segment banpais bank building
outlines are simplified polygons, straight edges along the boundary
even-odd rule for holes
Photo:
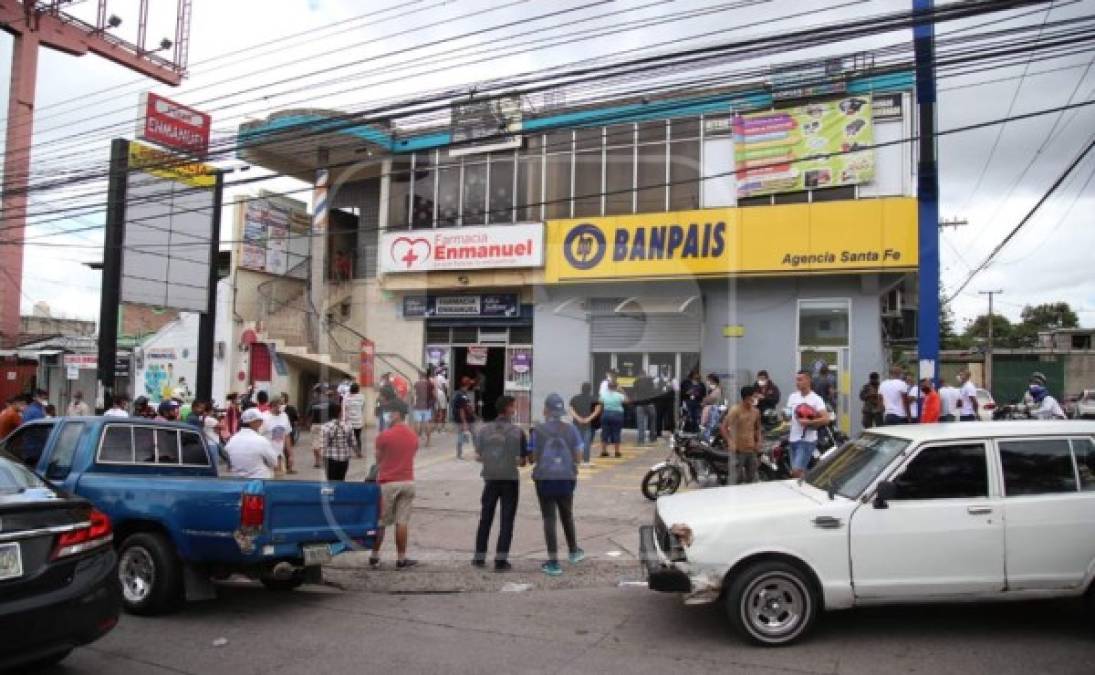
[[[694,368],[723,377],[730,399],[763,368],[786,393],[792,389],[795,370],[827,365],[835,378],[840,425],[852,431],[858,423],[858,386],[887,363],[887,350],[915,340],[918,251],[914,145],[909,143],[916,109],[910,72],[829,71],[828,86],[810,88],[817,96],[786,95],[775,81],[564,106],[531,106],[526,98],[504,96],[453,104],[449,123],[435,128],[403,127],[398,119],[294,138],[276,132],[340,115],[336,111],[287,110],[240,128],[244,159],[313,183],[312,228],[326,231],[301,252],[300,279],[327,315],[328,347],[352,354],[365,342],[376,356],[365,379],[387,369],[408,374],[427,365],[445,369],[453,386],[466,376],[475,380],[483,417],[493,417],[493,401],[503,393],[517,397],[523,420],[536,419],[548,392],[569,397],[614,369],[625,392],[644,373],[671,387]]]

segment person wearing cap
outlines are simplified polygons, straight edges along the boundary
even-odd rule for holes
[[[262,413],[255,407],[241,413],[241,430],[230,439],[225,448],[232,475],[246,478],[269,479],[274,477],[274,470],[278,462],[278,456],[270,442],[258,432],[263,422]]]
[[[127,417],[129,416],[127,412],[128,401],[126,396],[122,394],[117,394],[112,399],[112,407],[104,412],[102,416],[111,417]]]
[[[155,419],[161,421],[179,421],[180,403],[174,399],[164,399],[159,405],[157,409],[157,414]]]
[[[35,390],[33,398],[23,411],[22,418],[23,423],[29,422],[38,419],[42,419],[46,417],[46,407],[48,404],[48,392],[42,389]]]
[[[577,564],[585,558],[585,553],[577,544],[573,512],[573,495],[576,487],[582,440],[580,433],[574,425],[562,420],[566,407],[561,397],[555,393],[550,393],[544,401],[544,421],[534,428],[530,459],[534,466],[532,476],[535,483],[542,516],[548,560],[541,567],[542,571],[549,576],[557,576],[563,573],[557,557],[557,513],[562,525],[569,552],[568,560],[572,564]]]
[[[72,417],[88,416],[92,414],[91,408],[83,399],[83,391],[76,391],[73,395],[72,401],[66,411],[66,415]]]
[[[403,569],[416,565],[417,561],[406,556],[409,533],[409,521],[415,496],[414,471],[414,461],[419,445],[418,434],[404,423],[409,410],[404,402],[397,400],[389,403],[390,426],[378,435],[375,442],[376,462],[378,468],[377,481],[381,488],[382,510],[380,525],[369,561],[370,566],[374,568],[380,564],[380,551],[386,529],[394,525],[396,529],[397,569]]]

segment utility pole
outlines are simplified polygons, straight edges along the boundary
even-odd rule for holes
[[[917,322],[919,377],[935,380],[938,374],[937,364],[940,345],[940,311],[939,284],[940,280],[938,174],[935,131],[936,123],[936,90],[934,40],[934,0],[913,0],[915,23],[913,30],[918,121],[918,175],[917,179],[919,268],[918,273],[919,307]]]
[[[994,295],[1001,294],[1005,291],[997,289],[998,290],[979,291],[979,294],[988,295],[988,316],[987,339],[985,355],[984,376],[984,386],[988,391],[992,392],[993,370],[993,348],[994,332],[993,328],[994,320]]]

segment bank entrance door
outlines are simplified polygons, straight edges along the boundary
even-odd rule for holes
[[[798,343],[798,367],[810,372],[814,379],[816,391],[822,366],[827,366],[831,385],[835,388],[835,411],[839,428],[847,434],[851,431],[850,412],[851,408],[850,341],[850,300],[846,299],[799,300]]]

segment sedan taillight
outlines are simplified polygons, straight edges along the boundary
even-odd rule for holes
[[[59,535],[50,559],[54,560],[88,551],[110,543],[113,539],[112,528],[109,518],[104,514],[96,509],[92,509],[89,520],[89,525],[65,532]]]

